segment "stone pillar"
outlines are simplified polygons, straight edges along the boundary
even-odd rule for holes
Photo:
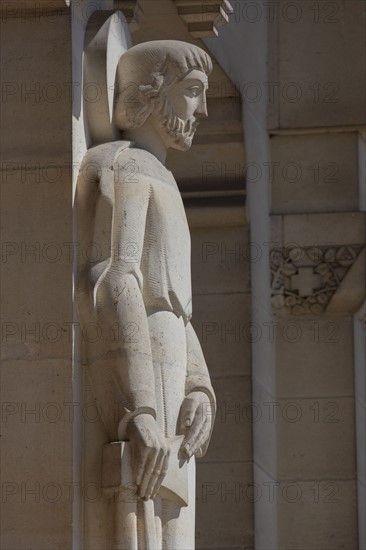
[[[355,394],[356,416],[357,452],[357,481],[358,503],[358,516],[359,550],[365,550],[366,546],[366,474],[365,470],[366,466],[366,439],[365,429],[366,417],[365,419],[366,402],[366,305],[365,301],[354,318],[354,351],[355,373]]]

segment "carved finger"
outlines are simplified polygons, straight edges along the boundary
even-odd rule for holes
[[[154,499],[156,496],[167,472],[169,463],[169,451],[163,458],[162,466],[159,474],[156,481],[155,486],[152,492],[151,498]]]
[[[188,448],[190,447],[192,443],[197,437],[199,433],[202,424],[198,415],[196,415],[193,422],[191,427],[188,432],[184,440],[181,448],[183,452],[187,452]]]
[[[155,465],[154,470],[150,478],[149,483],[146,490],[146,497],[147,499],[151,498],[151,494],[153,493],[156,483],[161,473],[162,468],[165,454],[165,450],[161,449],[158,455]]]
[[[209,435],[209,431],[207,428],[207,421],[203,427],[202,426],[202,431],[198,438],[196,440],[191,446],[189,450],[191,454],[191,455],[195,455],[197,453],[207,440]]]
[[[181,432],[186,432],[187,428],[191,426],[194,419],[196,407],[195,406],[193,400],[189,399],[184,399],[180,413],[180,417],[179,422]]]
[[[136,483],[139,487],[144,474],[146,461],[148,460],[149,454],[147,449],[143,449],[142,453],[137,451],[134,453],[137,466],[136,473]]]
[[[146,461],[142,478],[138,493],[141,498],[146,498],[146,490],[148,486],[151,477],[154,471],[155,465],[158,455],[158,450],[155,448],[148,450],[149,457]]]
[[[190,458],[195,452],[201,440],[205,437],[205,433],[207,432],[207,422],[205,419],[204,422],[199,425],[192,436],[187,439],[187,441],[184,445],[186,454]]]

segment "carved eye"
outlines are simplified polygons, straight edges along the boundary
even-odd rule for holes
[[[200,86],[194,85],[196,86],[192,86],[186,89],[187,93],[190,97],[198,97],[201,93],[202,90],[201,90]]]

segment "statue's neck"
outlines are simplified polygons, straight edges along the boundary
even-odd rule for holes
[[[167,148],[158,132],[151,123],[149,119],[140,128],[128,130],[123,133],[123,139],[134,142],[135,147],[148,151],[153,155],[165,166],[167,152]]]

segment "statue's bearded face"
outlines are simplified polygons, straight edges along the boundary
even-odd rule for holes
[[[172,148],[184,151],[190,148],[197,127],[201,118],[207,117],[207,110],[206,93],[208,85],[207,75],[202,71],[194,69],[187,74],[184,78],[174,82],[168,86],[164,88],[160,95],[155,109],[150,116],[150,120],[160,135],[167,148]]]

